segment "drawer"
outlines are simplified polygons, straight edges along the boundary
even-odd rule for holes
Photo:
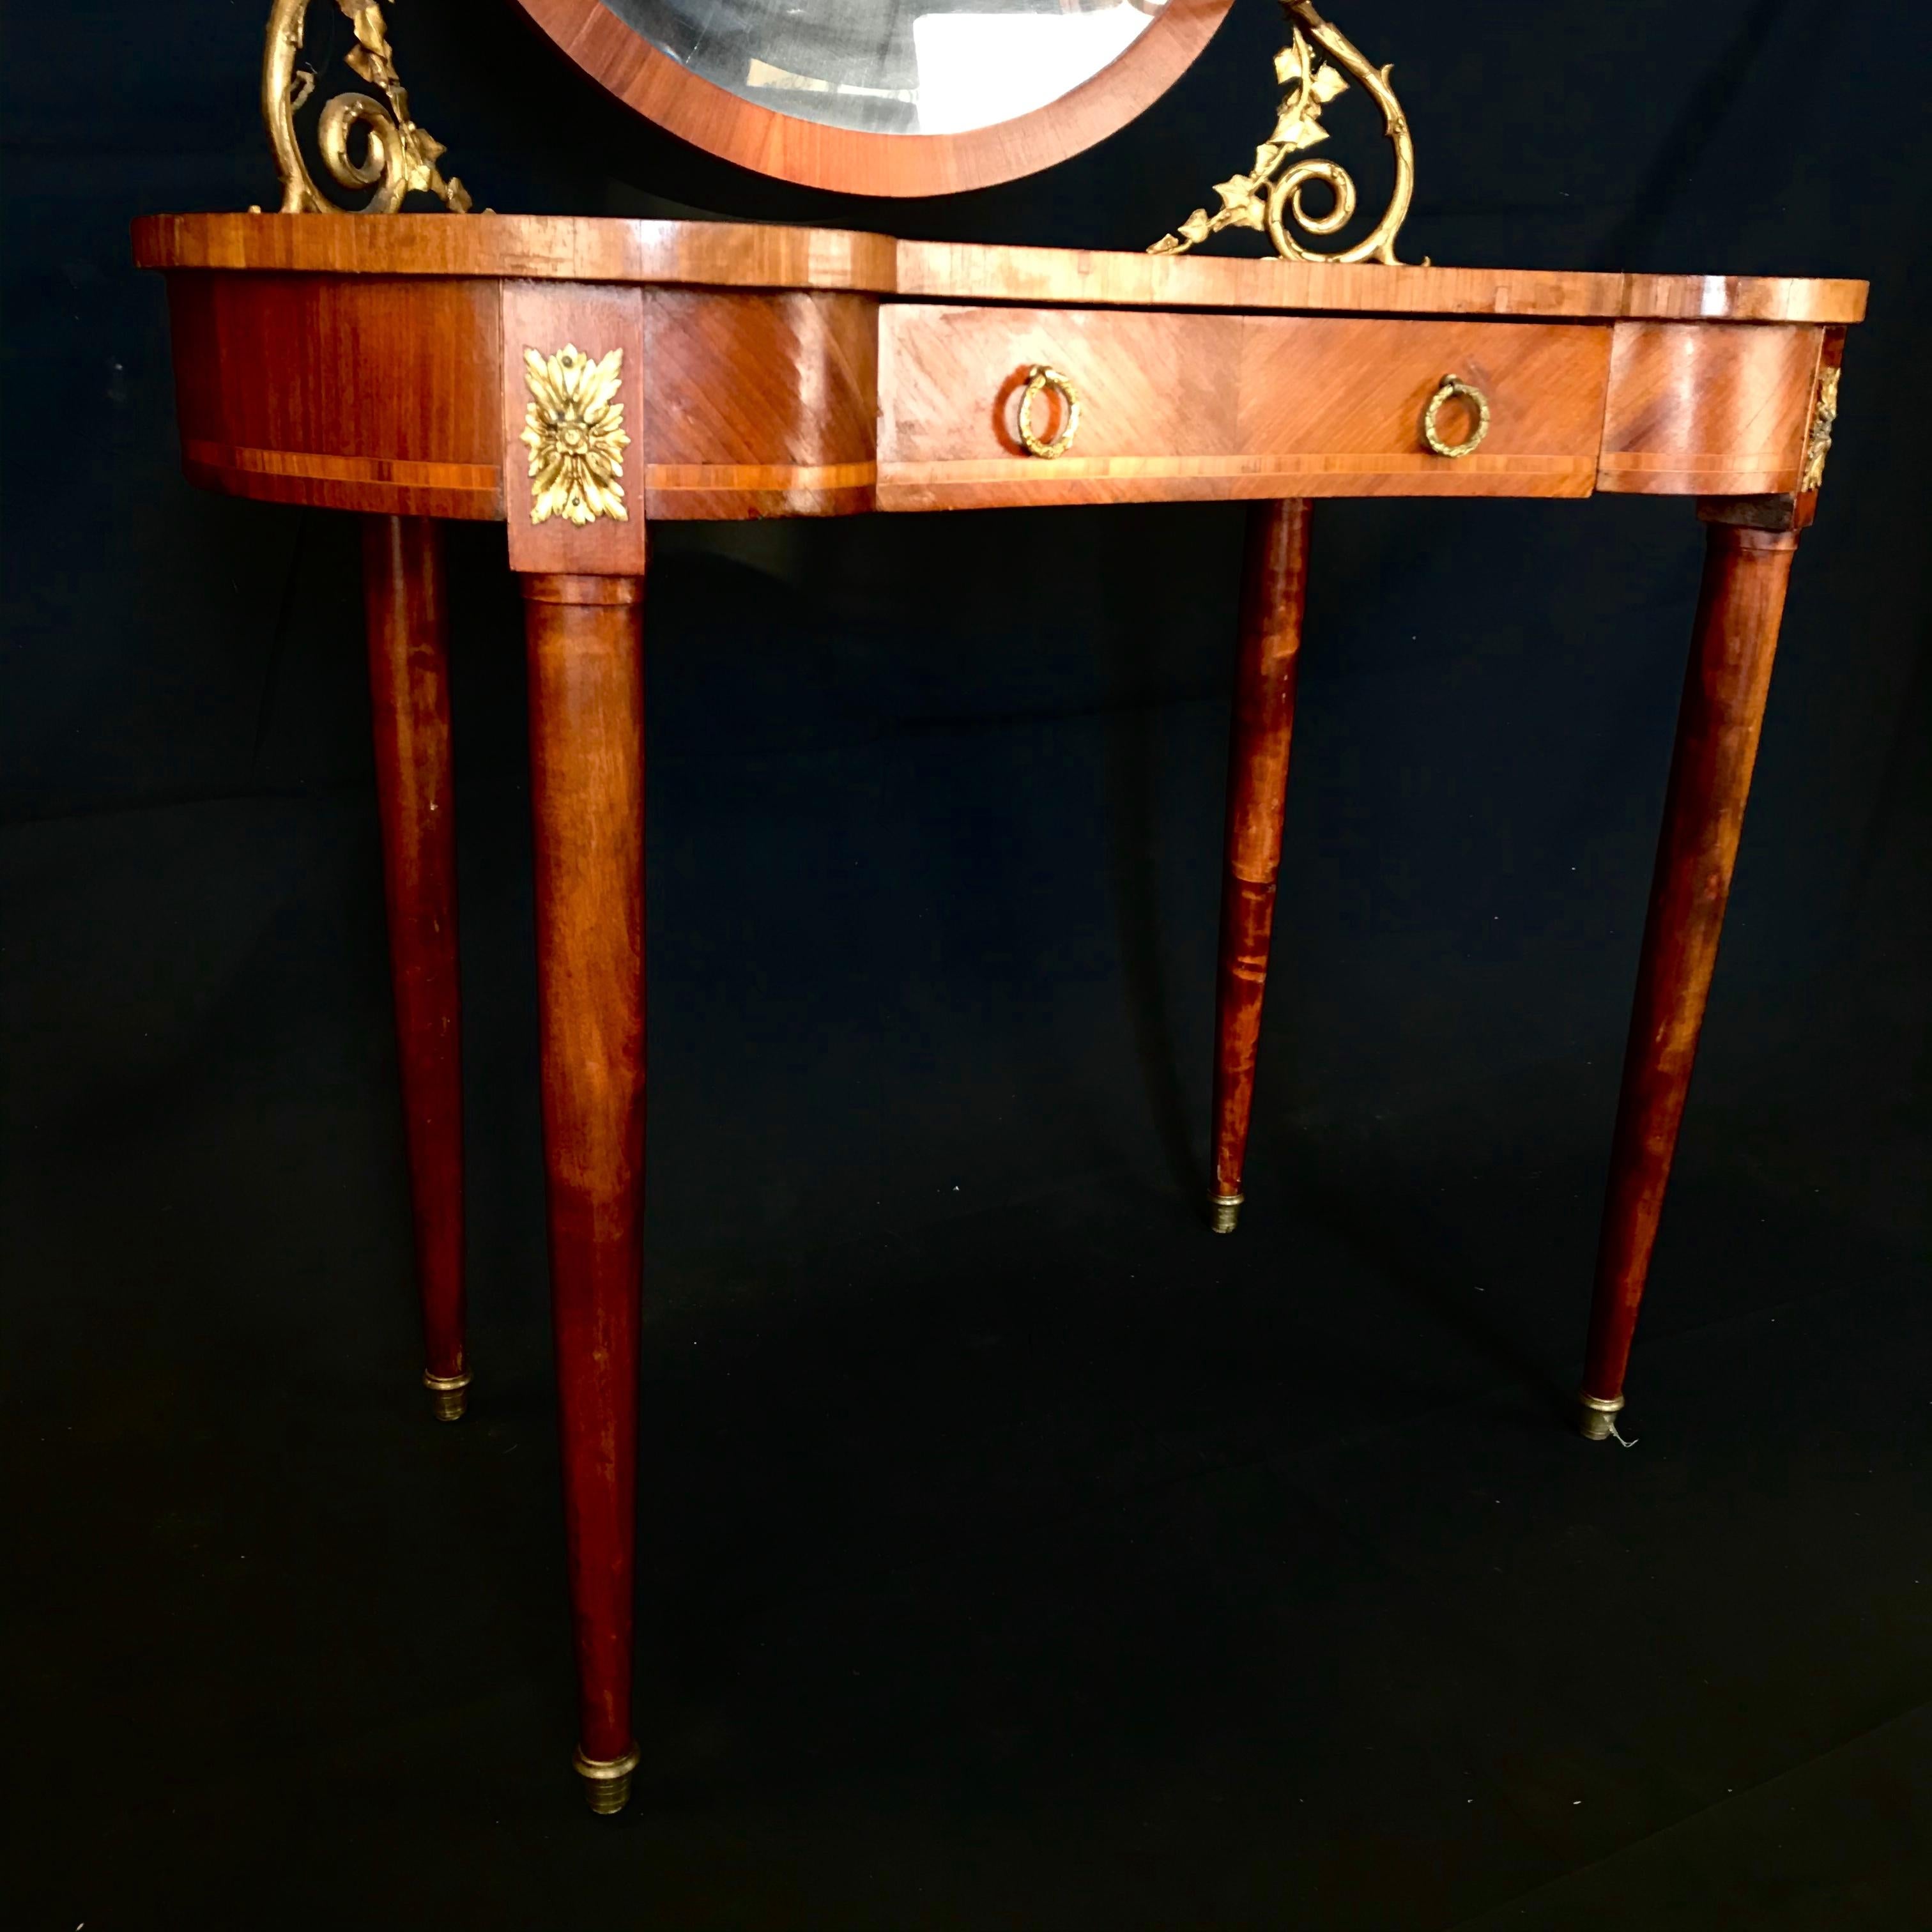
[[[1389,494],[1580,497],[1591,494],[1597,472],[1611,342],[1609,326],[1374,317],[1252,316],[1119,310],[905,304],[885,304],[880,316],[878,507],[905,510],[1139,500]],[[1030,454],[1020,438],[1019,409],[1030,370],[1038,364],[1057,370],[1079,392],[1078,429],[1064,453],[1048,459]],[[1444,377],[1454,374],[1487,399],[1490,427],[1477,450],[1456,458],[1436,454],[1424,437],[1424,414]],[[1442,441],[1460,442],[1474,430],[1474,411],[1458,398],[1437,418]],[[1035,433],[1048,440],[1063,427],[1064,404],[1049,390],[1031,404]]]

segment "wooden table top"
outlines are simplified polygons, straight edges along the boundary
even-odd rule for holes
[[[1863,320],[1869,285],[1854,280],[1294,263],[1286,261],[910,241],[860,232],[750,224],[538,215],[203,214],[148,216],[134,224],[136,260],[142,268],[499,278],[858,292],[919,301],[1269,311],[1845,325]]]

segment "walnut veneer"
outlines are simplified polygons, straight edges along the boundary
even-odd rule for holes
[[[170,273],[184,454],[194,480],[239,495],[406,515],[507,520],[523,474],[521,348],[626,343],[629,499],[648,518],[724,518],[1082,502],[1376,494],[1577,496],[1598,489],[1653,494],[1771,494],[1795,491],[1827,332],[1862,315],[1863,284],[1345,266],[898,243],[875,236],[737,225],[501,217],[152,217],[136,225],[136,258]],[[1064,368],[1086,398],[1081,438],[1050,465],[1028,455],[1016,433],[1016,392],[1036,362]],[[1484,447],[1457,464],[1432,455],[1418,433],[1424,404],[1450,370],[1486,388],[1496,415]]]
[[[136,224],[137,259],[168,273],[184,460],[194,482],[237,495],[362,512],[379,778],[428,1373],[439,1414],[460,1413],[464,1386],[453,833],[439,518],[502,520],[527,610],[545,1152],[572,1588],[581,1696],[578,1764],[597,1810],[620,1807],[636,1760],[629,1712],[644,1114],[642,602],[650,521],[1191,498],[1254,500],[1237,657],[1214,1097],[1214,1226],[1232,1232],[1240,1203],[1276,890],[1313,498],[1342,495],[1585,497],[1599,490],[1699,498],[1708,544],[1616,1124],[1582,1399],[1585,1434],[1611,1435],[1712,974],[1792,554],[1814,512],[1846,328],[1863,315],[1860,282],[1345,266],[896,242],[877,236],[775,227],[551,218],[154,217]],[[622,350],[625,518],[532,520],[524,352],[550,357],[568,344],[597,358]],[[1019,436],[1022,387],[1042,364],[1078,387],[1082,416],[1070,448],[1042,460]],[[1424,412],[1451,372],[1486,399],[1487,434],[1468,454],[1431,446]],[[1445,403],[1438,441],[1460,445],[1481,425],[1460,395]]]

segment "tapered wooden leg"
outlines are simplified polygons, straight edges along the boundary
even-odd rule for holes
[[[1642,947],[1613,1144],[1581,1403],[1583,1434],[1606,1440],[1623,1403],[1624,1377],[1709,991],[1758,742],[1797,534],[1712,521]]]
[[[1240,1204],[1282,835],[1282,824],[1306,580],[1311,503],[1292,500],[1255,503],[1249,514],[1231,745],[1217,996],[1217,1043],[1213,1096],[1214,1167],[1210,1223],[1219,1234],[1234,1232]]]
[[[446,612],[442,532],[431,520],[370,515],[363,520],[364,580],[373,727],[383,851],[395,1022],[412,1189],[417,1268],[424,1340],[424,1378],[436,1417],[452,1422],[463,1416],[470,1377],[464,1347],[464,1257],[459,980]]]
[[[568,1556],[581,1711],[578,1767],[593,1810],[614,1813],[626,1802],[637,1757],[631,1713],[644,1106],[644,806],[641,578],[525,575],[544,1119]]]

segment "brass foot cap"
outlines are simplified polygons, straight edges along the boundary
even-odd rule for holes
[[[585,1793],[591,1811],[596,1815],[615,1815],[623,1810],[629,1801],[633,1774],[640,1761],[640,1752],[634,1744],[620,1757],[608,1761],[588,1759],[579,1748],[574,1756],[574,1768],[584,1781]]]
[[[468,1388],[472,1378],[469,1371],[453,1377],[439,1377],[425,1371],[422,1379],[430,1394],[433,1416],[440,1421],[452,1423],[462,1420],[466,1411]]]
[[[1615,1418],[1624,1406],[1624,1397],[1601,1398],[1584,1393],[1580,1396],[1581,1433],[1586,1441],[1609,1440],[1616,1433]]]
[[[1244,1196],[1238,1193],[1210,1197],[1210,1226],[1212,1232],[1218,1234],[1230,1234],[1235,1231]]]

